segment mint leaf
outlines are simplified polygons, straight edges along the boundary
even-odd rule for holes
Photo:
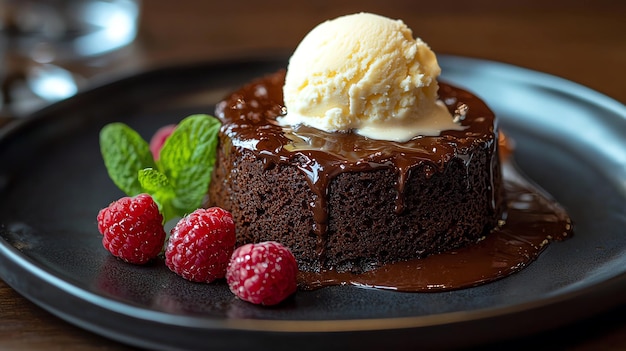
[[[157,167],[160,171],[164,173],[174,190],[175,196],[172,200],[172,205],[176,210],[178,215],[183,216],[202,206],[202,202],[207,193],[212,171],[215,163],[220,124],[219,120],[209,115],[197,114],[188,117],[181,121],[162,147]]]
[[[151,194],[155,194],[161,192],[169,192],[174,194],[174,191],[167,178],[164,174],[155,169],[151,168],[146,168],[139,171],[137,176],[138,180],[142,187],[145,192]]]
[[[137,178],[143,189],[143,191],[151,195],[156,203],[157,203],[164,218],[164,222],[176,216],[176,210],[171,206],[172,202],[175,197],[175,192],[173,188],[165,175],[156,169],[150,168],[145,168],[147,169],[139,170]]]
[[[112,123],[105,126],[100,133],[100,148],[108,174],[116,186],[129,196],[134,196],[143,192],[142,187],[138,179],[138,171],[145,168],[152,168],[156,167],[148,144],[138,133],[128,126],[122,123]]]

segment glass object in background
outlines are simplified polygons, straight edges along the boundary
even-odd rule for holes
[[[0,78],[2,82],[2,112],[17,117],[27,114],[48,103],[70,97],[84,87],[87,81],[95,76],[109,71],[115,66],[123,65],[131,55],[127,52],[122,54],[136,38],[140,11],[140,0],[0,0],[0,27],[1,31],[0,48],[2,55],[0,59]]]

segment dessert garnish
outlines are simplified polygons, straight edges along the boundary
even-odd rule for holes
[[[280,243],[272,241],[246,244],[237,248],[233,254],[227,269],[226,277],[230,290],[241,299],[252,303],[270,306],[275,305],[284,300],[296,292],[298,268],[295,258],[289,249]]]
[[[220,208],[213,207],[206,209],[200,208],[180,220],[171,231],[165,252],[165,262],[169,269],[190,281],[210,283],[217,279],[224,278],[229,261],[235,246],[235,226],[230,213]]]
[[[229,268],[228,284],[236,296],[251,303],[266,305],[276,305],[294,293],[296,289],[297,264],[289,249],[278,243],[260,243],[254,246],[241,247],[235,252],[235,226],[231,213],[219,207],[201,208],[207,192],[215,157],[219,121],[212,116],[199,114],[187,117],[177,125],[169,125],[162,127],[154,134],[149,143],[128,125],[121,123],[110,123],[101,129],[100,142],[102,153],[108,173],[116,185],[128,195],[112,203],[97,214],[98,229],[103,235],[103,246],[116,257],[131,264],[147,264],[163,253],[165,264],[170,270],[183,278],[194,282],[209,283],[225,278]],[[163,224],[177,217],[181,217],[167,236]]]
[[[140,194],[134,197],[125,197],[113,202],[107,207],[99,211],[97,218],[98,228],[103,236],[102,242],[104,247],[115,256],[127,262],[135,264],[144,264],[155,258],[161,252],[166,235],[163,226],[163,218],[151,196],[144,194]]]
[[[156,161],[148,143],[135,131],[127,125],[119,122],[106,125],[101,131],[100,136],[101,151],[109,176],[118,187],[129,196],[134,196],[144,192],[150,194],[158,204],[165,223],[174,217],[181,217],[192,212],[201,206],[206,195],[215,161],[218,128],[220,128],[220,122],[212,116],[200,114],[184,118],[167,138],[159,152],[160,157]]]

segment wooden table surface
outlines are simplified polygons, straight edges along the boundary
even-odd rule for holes
[[[312,27],[326,19],[354,12],[367,11],[402,19],[438,53],[456,54],[505,62],[553,74],[590,87],[614,98],[622,103],[626,103],[626,1],[526,1],[516,6],[493,0],[467,2],[455,0],[418,6],[417,1],[369,0],[336,2],[319,0],[301,4],[295,1],[266,0],[261,2],[246,0],[218,3],[210,1],[190,0],[174,3],[163,0],[143,1],[140,33],[128,56],[119,57],[114,70],[122,75],[134,70],[187,62],[225,58],[257,52],[290,52]],[[63,321],[33,304],[0,281],[0,350],[126,350],[132,348],[104,338]],[[540,337],[558,350],[626,350],[626,305],[592,318],[533,337],[485,347],[489,349],[535,347]]]

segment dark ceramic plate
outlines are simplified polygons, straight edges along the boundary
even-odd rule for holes
[[[150,349],[205,348],[259,349],[259,345],[270,345],[275,349],[359,348],[368,349],[415,345],[427,348],[473,345],[527,335],[575,321],[625,303],[626,290],[626,106],[586,88],[552,76],[504,64],[466,58],[442,56],[443,79],[469,89],[485,99],[500,117],[501,126],[517,141],[517,159],[523,171],[554,196],[568,210],[575,224],[575,238],[550,245],[534,263],[516,275],[479,287],[442,293],[400,293],[350,287],[335,287],[300,293],[277,308],[264,308],[236,300],[223,283],[207,285],[189,283],[167,270],[162,261],[141,268],[117,261],[102,248],[95,221],[98,210],[123,195],[109,180],[99,153],[98,132],[105,123],[123,120],[148,138],[160,126],[178,121],[191,113],[213,113],[213,105],[230,90],[252,78],[285,66],[283,58],[202,64],[156,70],[104,85],[49,107],[0,133],[0,276],[17,291],[45,309],[78,326],[120,341]]]

